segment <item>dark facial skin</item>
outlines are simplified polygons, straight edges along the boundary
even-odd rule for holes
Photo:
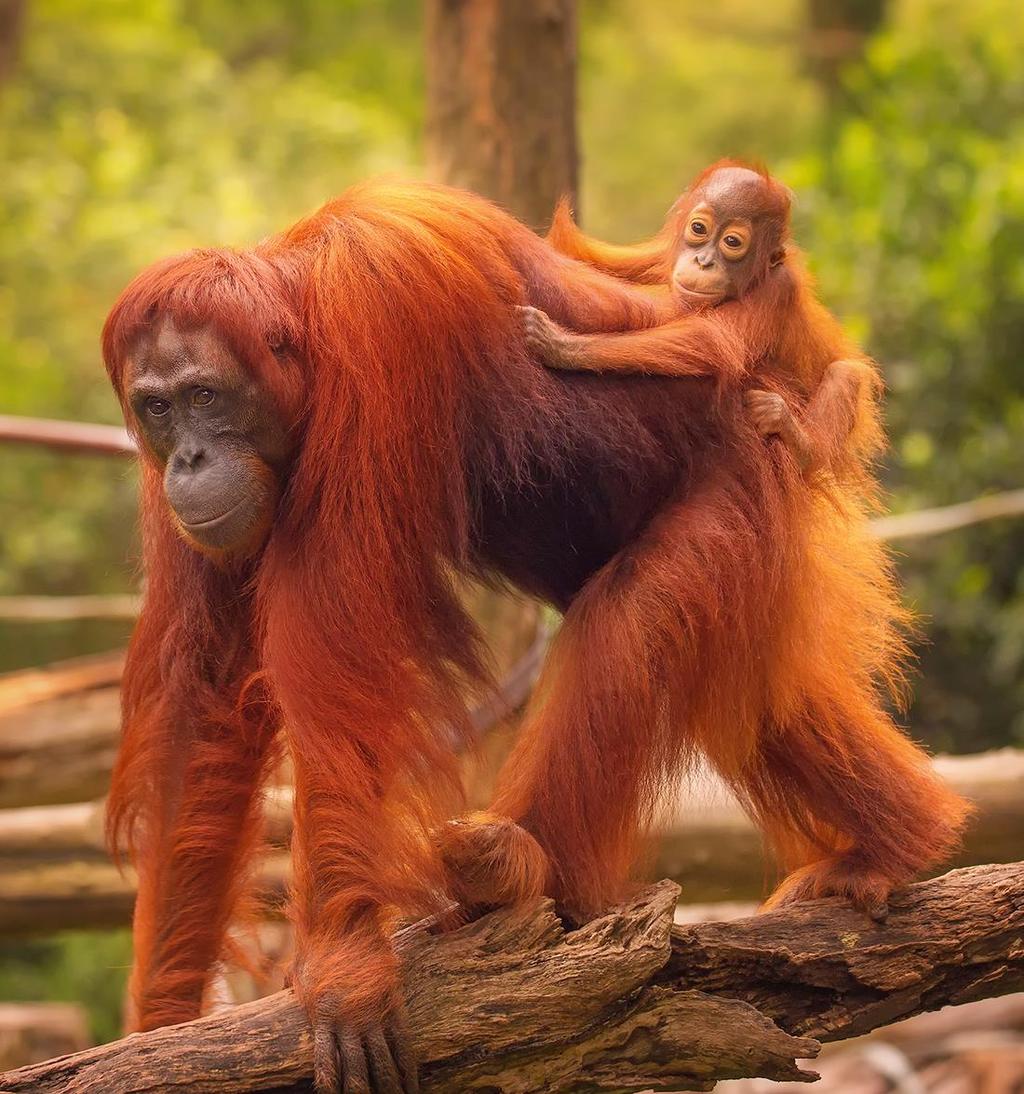
[[[182,535],[201,552],[216,557],[250,553],[259,548],[269,528],[279,496],[281,474],[290,454],[288,437],[269,396],[218,337],[207,329],[180,329],[167,320],[134,349],[127,376],[127,397],[145,443],[164,469],[164,493]]]
[[[783,227],[764,214],[764,181],[756,172],[741,168],[725,168],[715,172],[695,195],[687,213],[679,253],[672,274],[673,293],[688,307],[713,307],[728,300],[739,298],[757,277],[783,256],[779,245]]]

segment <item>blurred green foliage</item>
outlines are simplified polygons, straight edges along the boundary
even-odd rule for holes
[[[32,3],[16,75],[0,92],[0,380],[0,404],[5,412],[108,421],[120,419],[96,350],[103,318],[120,289],[137,270],[158,257],[204,243],[246,244],[284,225],[365,174],[406,168],[413,160],[420,102],[418,10],[414,2],[253,3],[240,18],[236,5],[147,0],[129,4],[117,0],[42,0]],[[132,473],[111,461],[5,450],[0,466],[0,592],[101,592],[125,587],[134,514]]]
[[[835,129],[831,145],[803,158],[786,174],[803,198],[801,220],[824,296],[884,365],[890,391],[887,406],[893,448],[886,472],[897,511],[967,500],[987,491],[1024,486],[1024,118],[1024,23],[1018,6],[1002,0],[915,0],[900,7],[893,28],[871,42],[865,65],[849,75],[849,91],[858,111]],[[971,750],[1024,740],[1024,520],[1004,520],[902,545],[902,571],[912,600],[926,619],[912,724],[937,748]]]
[[[588,229],[598,235],[621,240],[641,238],[660,226],[664,213],[693,177],[712,161],[727,156],[763,161],[776,168],[812,143],[823,118],[824,96],[808,74],[804,58],[804,0],[720,0],[712,5],[703,0],[679,0],[669,3],[630,3],[626,0],[584,1],[580,56],[580,136],[583,166],[580,205]]]
[[[826,300],[886,367],[893,452],[884,472],[897,511],[967,499],[1024,481],[1024,82],[1024,25],[1017,0],[891,0],[886,20],[836,99],[817,85],[804,0],[582,1],[580,92],[584,216],[589,229],[620,241],[645,235],[696,170],[723,154],[764,159],[798,190],[798,237],[810,252]],[[286,224],[358,177],[383,170],[419,171],[423,100],[419,0],[254,0],[243,7],[214,0],[32,0],[17,69],[0,96],[0,411],[90,420],[119,420],[97,353],[98,330],[117,292],[138,268],[160,256],[201,243],[245,244]],[[1007,520],[903,545],[902,569],[912,599],[927,619],[911,727],[936,747],[969,751],[1024,739],[1024,520]],[[0,594],[120,591],[132,585],[134,483],[127,464],[7,449],[0,456]],[[122,977],[109,973],[114,992],[74,979],[78,950],[106,944],[82,934],[51,943],[40,959],[59,981],[51,995],[90,999],[97,1033],[109,1037]],[[108,643],[118,629],[0,627],[0,667]],[[26,962],[0,976],[0,998],[46,994]]]

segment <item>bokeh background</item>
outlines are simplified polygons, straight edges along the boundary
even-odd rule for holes
[[[723,154],[761,159],[797,190],[797,239],[808,251],[825,300],[885,367],[892,448],[883,470],[893,512],[909,512],[1024,486],[1024,23],[1019,0],[715,0],[582,0],[579,10],[580,210],[588,231],[622,242],[653,232],[677,193],[700,168]],[[357,179],[376,172],[424,173],[424,27],[419,0],[5,0],[0,5],[0,412],[113,423],[120,419],[98,356],[98,330],[118,290],[140,267],[163,255],[201,244],[247,244],[285,225]],[[908,724],[936,751],[966,753],[1024,742],[1024,519],[1001,519],[898,543],[907,596],[925,620]],[[134,475],[128,462],[0,447],[0,596],[131,592],[136,588]],[[97,1038],[114,1037],[128,948],[126,932],[72,933],[8,945],[0,953],[0,999],[81,999]],[[0,670],[12,670],[123,644],[130,622],[118,619],[47,623],[0,620]]]

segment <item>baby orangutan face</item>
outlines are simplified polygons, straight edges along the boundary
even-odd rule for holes
[[[780,214],[766,180],[756,172],[745,168],[727,167],[716,171],[692,194],[672,275],[672,291],[688,307],[714,307],[728,300],[740,298],[749,287],[784,258],[783,245],[787,228],[785,214]]]

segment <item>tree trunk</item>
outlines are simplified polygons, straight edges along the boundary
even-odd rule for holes
[[[426,142],[428,169],[439,180],[473,190],[498,202],[534,228],[546,227],[558,197],[576,191],[577,173],[575,84],[576,32],[575,0],[426,0],[427,92]]]

